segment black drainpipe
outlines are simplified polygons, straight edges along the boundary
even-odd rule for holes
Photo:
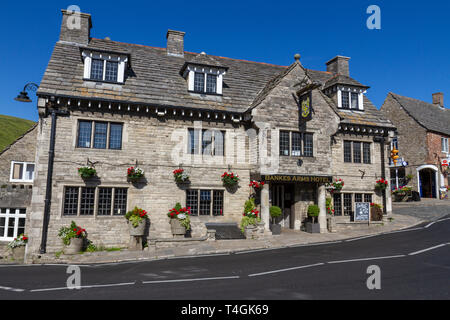
[[[56,125],[57,115],[68,115],[69,113],[63,110],[58,110],[53,108],[49,110],[51,114],[51,124],[50,143],[48,155],[48,164],[47,179],[44,210],[43,223],[42,235],[40,249],[40,253],[42,254],[46,253],[46,247],[48,231],[48,227],[50,215],[50,211],[52,190],[52,178],[53,174],[54,154],[55,145]]]

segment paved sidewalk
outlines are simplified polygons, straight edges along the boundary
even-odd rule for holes
[[[450,214],[450,199],[443,200],[435,199],[423,199],[419,202],[393,202],[393,210],[396,214],[413,216],[419,219],[427,221],[433,221],[441,218],[445,216]]]
[[[345,239],[361,237],[408,228],[423,222],[423,220],[413,216],[393,214],[391,222],[387,222],[369,225],[356,225],[352,227],[347,227],[335,233],[313,234],[302,231],[296,231],[288,229],[284,229],[281,235],[277,236],[266,237],[258,240],[219,240],[213,241],[209,240],[194,244],[186,244],[176,247],[163,247],[164,243],[158,243],[155,248],[154,244],[142,251],[132,251],[125,249],[120,251],[108,252],[104,251],[100,252],[86,253],[74,255],[62,255],[58,257],[51,253],[39,256],[40,258],[35,257],[33,263],[40,264],[48,263],[77,264],[109,263],[129,261],[166,259],[183,257],[207,255],[237,253],[251,250],[272,249],[336,241]]]

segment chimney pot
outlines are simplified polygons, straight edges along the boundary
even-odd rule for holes
[[[184,38],[185,32],[172,30],[168,30],[166,35],[167,41],[167,55],[175,56],[184,57]]]
[[[441,107],[444,107],[444,94],[441,92],[437,93],[432,94],[432,100],[434,105],[437,105]]]
[[[344,75],[349,77],[349,63],[350,57],[338,56],[337,56],[330,60],[326,63],[327,67],[327,72],[332,72],[330,73]]]

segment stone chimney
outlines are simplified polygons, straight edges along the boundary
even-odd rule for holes
[[[69,42],[74,43],[85,45],[89,44],[90,36],[90,29],[92,28],[91,15],[89,14],[73,11],[65,10],[61,10],[63,15],[60,34],[59,41]]]
[[[172,30],[168,30],[166,35],[167,41],[167,55],[182,57],[184,57],[184,38],[185,32]]]
[[[433,104],[442,107],[444,107],[444,94],[441,92],[437,93],[432,94],[432,98]]]
[[[327,67],[327,72],[330,72],[334,74],[338,74],[342,75],[349,76],[349,65],[348,61],[351,59],[348,57],[341,56],[337,56],[330,60],[326,63]]]

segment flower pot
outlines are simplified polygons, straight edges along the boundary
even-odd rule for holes
[[[130,236],[142,236],[145,234],[146,220],[147,219],[143,219],[138,225],[137,227],[134,227],[132,223],[130,222],[129,221],[129,226]]]
[[[70,244],[65,248],[64,253],[67,254],[76,254],[82,251],[83,243],[84,238],[74,238],[70,239]]]
[[[184,236],[186,232],[186,228],[182,225],[180,220],[176,218],[170,220],[172,233],[175,236],[179,236],[177,237]]]
[[[270,229],[273,235],[280,235],[281,233],[281,225],[279,224],[272,224],[271,222],[270,227]]]
[[[320,233],[320,224],[318,223],[307,222],[306,225],[306,231],[310,233]]]
[[[244,228],[244,232],[246,239],[253,239],[255,235],[255,230],[256,232],[257,226],[255,225],[249,225]]]
[[[13,248],[12,249],[12,258],[15,260],[22,260],[24,259],[25,251],[25,246],[21,246]]]

